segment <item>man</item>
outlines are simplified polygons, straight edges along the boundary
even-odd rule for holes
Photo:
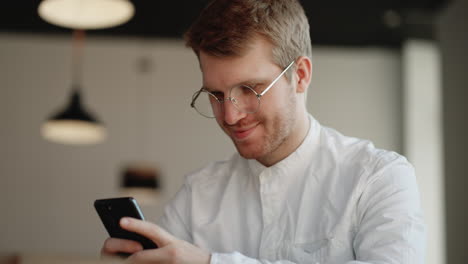
[[[102,250],[104,256],[121,252],[134,253],[127,261],[134,263],[371,263],[402,263],[415,264],[424,262],[424,226],[413,168],[405,158],[393,152],[376,149],[370,142],[344,136],[333,130],[322,126],[306,111],[305,94],[311,81],[312,69],[309,27],[304,11],[297,0],[215,0],[208,5],[186,34],[187,45],[197,54],[203,78],[203,87],[192,96],[192,106],[203,116],[216,118],[217,123],[231,139],[238,151],[228,160],[215,162],[188,176],[184,185],[166,209],[159,225],[126,218],[121,221],[122,227],[150,238],[160,247],[155,250],[143,250],[137,242],[111,238],[106,241]]]

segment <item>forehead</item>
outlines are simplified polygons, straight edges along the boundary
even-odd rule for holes
[[[242,56],[237,56],[221,57],[213,56],[203,52],[200,52],[200,64],[204,86],[211,89],[221,90],[228,89],[234,85],[255,79],[267,78],[272,69],[278,67],[273,63],[272,54],[272,47],[269,42],[261,38],[256,38],[250,43],[249,47]]]

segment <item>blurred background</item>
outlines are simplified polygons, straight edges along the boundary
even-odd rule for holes
[[[189,107],[191,96],[202,84],[196,56],[183,45],[182,34],[207,2],[203,0],[189,1],[121,1],[130,3],[133,11],[117,25],[76,32],[72,26],[60,26],[47,22],[38,15],[38,8],[44,1],[6,1],[0,11],[0,254],[0,260],[16,263],[65,263],[90,261],[98,257],[101,246],[107,235],[93,207],[93,200],[134,194],[141,203],[146,219],[155,222],[161,214],[164,204],[175,194],[187,174],[213,160],[231,156],[235,149],[213,120],[203,118]],[[346,135],[369,139],[378,147],[396,151],[406,156],[415,166],[428,228],[427,264],[466,263],[468,259],[468,213],[465,209],[468,203],[466,168],[468,143],[467,103],[468,55],[468,2],[461,0],[383,0],[377,4],[370,0],[358,0],[347,4],[337,1],[302,1],[310,21],[313,50],[313,79],[308,94],[308,108],[311,114],[324,125],[332,127]],[[95,120],[84,120],[94,138],[88,142],[61,143],[51,140],[51,127],[77,90],[81,98],[81,104]]]

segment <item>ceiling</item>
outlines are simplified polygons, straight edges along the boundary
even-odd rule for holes
[[[433,38],[433,22],[438,13],[447,6],[450,0],[360,0],[347,1],[329,0],[325,1],[301,0],[310,22],[311,28],[311,36],[313,44],[347,46],[383,46],[398,47],[407,36],[427,38]],[[128,23],[114,28],[103,30],[95,30],[87,33],[92,35],[131,36],[150,38],[181,38],[183,33],[188,27],[207,2],[207,0],[174,0],[170,1],[152,0],[132,0],[136,10],[135,16]],[[51,25],[42,20],[37,14],[38,0],[10,1],[3,4],[0,14],[0,32],[18,32],[60,34],[69,34],[70,30]]]

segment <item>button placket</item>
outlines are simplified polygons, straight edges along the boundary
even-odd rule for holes
[[[275,170],[275,174],[270,176],[268,183],[268,202],[269,214],[268,216],[270,221],[269,226],[270,224],[268,240],[269,250],[268,248],[269,255],[269,259],[273,260],[277,258],[277,253],[280,249],[281,233],[283,226],[277,225],[279,224],[278,220],[280,216],[280,204],[278,199],[281,195],[280,190],[281,181],[279,181],[278,175]]]
[[[268,196],[268,181],[269,169],[265,169],[259,176],[259,181],[261,204],[263,225],[259,251],[259,255],[261,258],[268,259],[269,255],[268,248],[264,247],[269,244],[268,243],[267,239],[270,232],[271,219],[270,215],[271,213]]]
[[[274,246],[278,243],[277,238],[278,237],[277,230],[278,228],[275,224],[277,216],[278,217],[276,208],[277,206],[275,196],[275,184],[271,174],[271,170],[265,170],[260,176],[260,191],[262,206],[262,210],[263,226],[261,242],[259,255],[261,258],[273,260],[276,256],[276,252],[278,249]]]

